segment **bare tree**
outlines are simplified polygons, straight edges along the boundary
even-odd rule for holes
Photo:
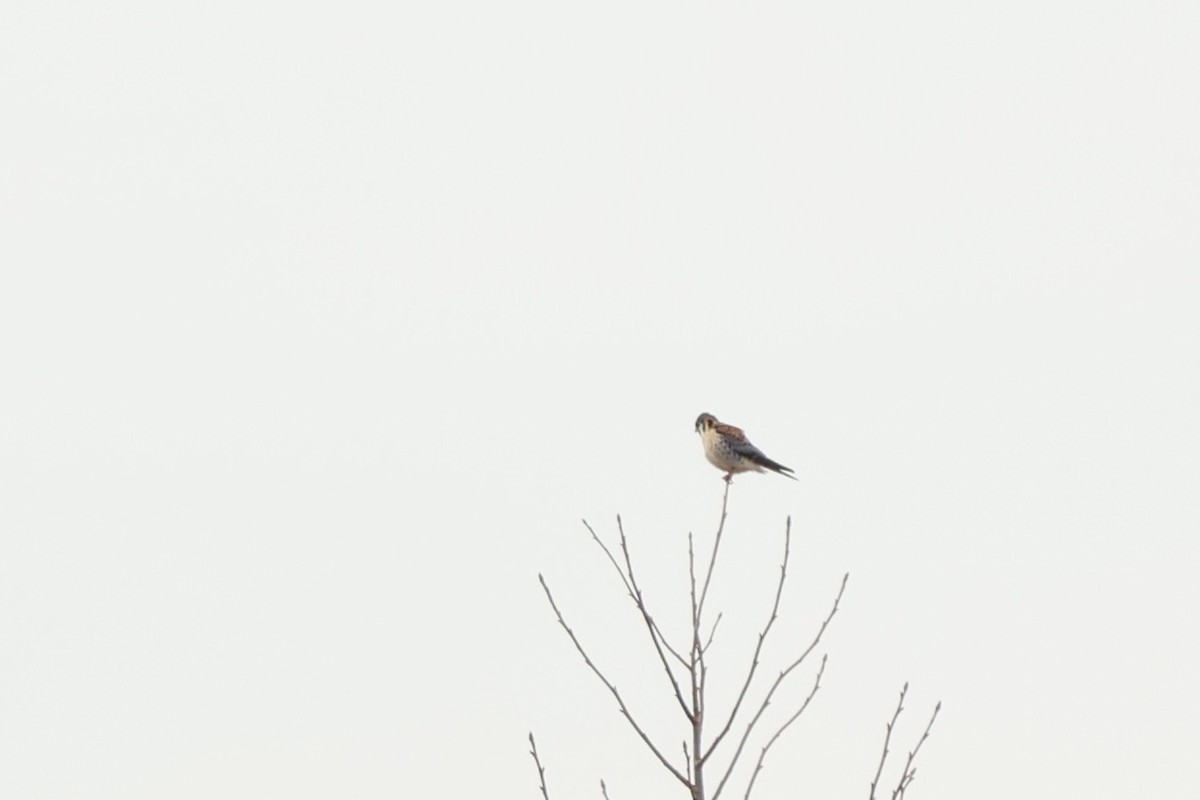
[[[743,798],[749,799],[768,754],[787,729],[802,715],[818,692],[828,657],[822,654],[806,696],[774,730],[759,731],[759,724],[779,689],[792,679],[816,649],[839,608],[850,574],[843,575],[830,607],[805,647],[768,682],[759,680],[762,650],[775,625],[788,576],[792,537],[790,516],[785,524],[783,552],[770,613],[757,634],[756,642],[736,694],[723,713],[709,712],[708,655],[722,617],[719,612],[709,626],[705,611],[727,517],[730,484],[726,483],[720,519],[709,556],[699,562],[704,574],[698,574],[694,537],[688,534],[688,570],[691,614],[686,646],[680,648],[668,640],[647,606],[620,516],[617,520],[619,557],[585,520],[583,524],[610,563],[635,606],[659,664],[686,724],[681,763],[669,757],[636,717],[615,684],[598,665],[565,618],[544,576],[539,574],[540,583],[557,620],[583,660],[616,701],[620,713],[660,764],[687,790],[692,800],[718,800],[730,786],[730,781],[756,731],[761,735],[757,758],[745,784]],[[916,771],[912,764],[932,725],[932,718],[922,738],[911,752],[892,800],[901,800]],[[900,705],[888,726],[883,755],[871,786],[871,800],[876,800],[876,788],[886,760],[891,733],[905,697],[902,691]],[[544,800],[551,800],[546,787],[544,769],[530,733],[531,754],[538,769],[540,790]],[[607,787],[601,782],[602,796],[608,800]]]

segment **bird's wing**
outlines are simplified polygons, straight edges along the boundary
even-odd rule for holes
[[[731,450],[754,463],[788,477],[794,477],[786,473],[792,473],[792,469],[772,460],[756,447],[744,439],[731,442]]]
[[[717,422],[714,427],[718,432],[727,437],[734,443],[742,443],[749,444],[744,433],[741,429],[734,426],[723,423]]]

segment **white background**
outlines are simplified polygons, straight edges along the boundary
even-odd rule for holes
[[[536,797],[525,735],[536,731],[554,798],[597,797],[603,777],[614,800],[684,796],[644,750],[556,625],[535,578],[544,571],[572,622],[673,758],[685,733],[631,605],[578,519],[611,538],[620,512],[663,626],[683,625],[686,532],[711,540],[723,486],[691,429],[701,410],[737,425],[801,479],[737,478],[713,603],[726,612],[715,648],[712,703],[724,708],[768,607],[787,514],[795,524],[793,586],[763,670],[769,676],[809,639],[845,571],[852,575],[842,609],[818,652],[830,657],[821,694],[769,758],[755,797],[864,797],[900,685],[913,682],[896,749],[910,747],[937,699],[945,706],[921,759],[911,798],[1178,798],[1193,790],[1199,713],[1200,173],[1197,115],[1200,6],[1189,2],[1051,3],[377,3],[6,3],[0,11],[0,96],[3,100],[0,261],[0,795],[7,798]],[[768,721],[808,690],[809,669]]]

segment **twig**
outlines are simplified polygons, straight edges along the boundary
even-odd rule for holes
[[[780,575],[769,619],[759,634],[748,672],[734,705],[724,725],[703,756],[707,760],[731,728],[749,689],[759,664],[759,658],[767,637],[777,618],[779,606],[787,575],[787,567],[790,557],[790,532],[791,522],[789,516],[785,529],[785,546],[780,571]]]
[[[702,709],[703,685],[706,672],[704,661],[704,648],[699,645],[699,633],[701,625],[700,612],[700,601],[697,595],[697,586],[695,570],[694,536],[689,531],[688,538],[688,564],[692,625],[692,641],[688,664],[692,681],[693,695],[699,688],[699,699],[693,697],[693,717],[700,717]],[[701,752],[697,750],[698,757]]]
[[[689,531],[687,540],[688,542],[688,568],[691,611],[693,626],[695,628],[698,617],[698,604],[697,587],[695,569],[695,563],[694,540],[693,534]]]
[[[738,761],[748,738],[768,706],[775,692],[790,673],[803,662],[819,643],[825,631],[837,612],[848,581],[849,574],[845,573],[831,609],[811,642],[798,658],[781,671],[769,689],[758,710],[748,723],[728,766],[711,800],[718,800],[722,790]]]
[[[639,736],[668,771],[690,789],[691,783],[660,751],[633,717],[617,687],[607,679],[591,659],[573,631],[566,622],[556,603],[543,575],[539,573],[539,580],[560,625],[567,634],[587,665],[616,699],[621,712]]]
[[[679,662],[682,666],[687,667],[687,661],[666,639],[656,621],[651,620],[659,641],[669,654]]]
[[[610,800],[608,795],[606,786],[605,781],[601,778],[600,784],[604,800]]]
[[[621,579],[629,595],[640,610],[644,610],[644,604],[639,604],[640,588],[635,581],[631,569],[627,576],[611,551],[586,520],[582,521],[592,538],[603,551]],[[656,622],[651,619],[654,631],[664,648],[684,666],[687,667],[687,662],[680,653],[667,642]],[[617,516],[618,525],[623,540],[624,536],[623,525],[620,516]],[[628,549],[624,547],[627,564],[628,562]]]
[[[716,534],[709,566],[704,582],[696,612],[696,621],[700,619],[714,569],[718,550],[720,545],[727,515],[727,504],[731,483],[727,482],[723,496],[720,521]]]
[[[531,747],[531,753],[538,771],[539,777],[540,790],[544,800],[550,800],[545,781],[545,771],[538,754],[534,737],[531,731],[529,735],[529,740]]]
[[[706,653],[712,643],[717,627],[723,616],[723,612],[717,614],[717,619],[714,621],[713,626],[705,643],[701,650],[702,653]]]
[[[927,738],[941,708],[940,700],[936,705],[928,723],[922,735],[913,750],[909,752],[901,778],[892,794],[892,800],[902,800],[907,789],[914,779],[916,770],[913,763],[921,747]]]
[[[763,747],[758,758],[757,762],[746,789],[745,800],[749,800],[756,779],[763,766],[765,757],[770,749],[783,733],[807,708],[820,687],[820,682],[827,663],[827,655],[823,655],[813,686],[800,707],[779,728]]]
[[[688,557],[689,587],[692,622],[692,641],[689,656],[689,672],[691,695],[692,748],[695,754],[695,760],[690,773],[691,781],[690,789],[694,798],[702,799],[704,795],[704,767],[706,760],[702,754],[703,750],[702,745],[705,700],[704,685],[706,674],[703,651],[700,644],[701,612],[696,583],[694,537],[689,531],[688,538]]]
[[[676,697],[684,714],[690,718],[690,712],[685,702],[677,679],[672,670],[664,652],[664,648],[686,668],[687,662],[665,639],[646,607],[642,593],[634,575],[629,551],[621,517],[618,515],[617,520],[621,546],[626,567],[623,569],[611,551],[585,519],[583,523],[593,539],[601,548],[620,577],[628,593],[644,620],[656,651],[672,685]]]
[[[668,645],[646,607],[641,589],[637,582],[634,572],[627,540],[619,514],[617,520],[621,548],[624,558],[626,574],[633,589],[635,602],[642,616],[662,665],[669,678],[677,700],[685,716],[691,721],[693,713],[685,701],[678,681],[664,653],[664,646],[683,663],[686,663],[678,653]]]
[[[603,551],[618,574],[621,578],[629,595],[636,602],[637,598],[633,588],[624,572],[608,547],[598,535],[585,518],[582,522],[590,534],[592,538]]]
[[[896,709],[891,719],[886,726],[886,731],[881,756],[875,776],[871,783],[870,788],[869,800],[876,800],[876,789],[889,753],[890,739],[895,725],[903,709],[903,704],[909,685],[906,681],[901,690]]]

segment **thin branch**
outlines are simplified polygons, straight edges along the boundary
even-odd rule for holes
[[[633,579],[632,569],[627,576],[611,551],[586,520],[581,520],[593,539],[602,550],[620,577],[630,597],[638,604],[641,589]],[[654,630],[662,644],[683,666],[687,666],[687,662],[675,647],[674,649],[665,638],[656,622],[652,621]],[[618,527],[623,537],[623,527],[621,519],[618,514]],[[626,559],[628,564],[628,552],[626,548]],[[638,609],[642,609],[641,604]]]
[[[679,662],[685,669],[688,665],[687,660],[681,655],[679,651],[670,645],[658,626],[656,621],[651,620],[655,631],[658,634],[659,641],[669,654]]]
[[[629,595],[636,603],[637,597],[625,573],[609,548],[598,535],[585,518],[582,522],[592,538],[603,551],[620,577]]]
[[[691,608],[692,619],[694,628],[697,620],[698,604],[696,577],[695,571],[694,540],[693,534],[689,531],[688,536],[688,566]]]
[[[811,642],[798,658],[781,671],[769,689],[758,710],[748,723],[728,766],[711,800],[717,800],[739,759],[748,738],[768,706],[775,692],[790,673],[802,663],[818,644],[828,626],[837,612],[848,581],[849,573],[845,573],[831,609]],[[712,746],[708,749],[711,753]]]
[[[539,580],[560,625],[567,634],[587,665],[600,680],[615,698],[622,714],[647,746],[669,772],[690,789],[691,783],[660,751],[633,717],[617,687],[607,679],[591,659],[573,631],[566,622],[556,603],[543,575],[539,574]]]
[[[807,708],[820,687],[820,682],[827,663],[827,655],[824,655],[814,681],[813,687],[799,708],[779,728],[763,747],[758,758],[757,762],[746,789],[745,800],[749,800],[756,779],[763,766],[765,757],[770,749],[785,731]]]
[[[691,772],[691,791],[694,798],[704,798],[703,780],[705,759],[701,756],[705,700],[704,687],[706,672],[703,652],[700,645],[700,602],[697,595],[697,585],[695,569],[695,554],[693,533],[688,533],[688,558],[689,588],[692,622],[692,641],[689,656],[689,671],[691,695],[692,746],[695,758]]]
[[[712,643],[717,627],[723,616],[723,612],[719,612],[707,639],[704,645],[701,649],[701,653],[706,653]]]
[[[895,725],[903,709],[903,704],[909,685],[906,681],[900,693],[896,709],[891,719],[887,724],[884,742],[880,760],[874,778],[871,783],[870,788],[869,800],[876,800],[876,789],[889,753],[890,739]]]
[[[635,602],[642,616],[662,665],[670,681],[677,700],[686,718],[691,722],[693,713],[685,701],[678,681],[664,653],[664,645],[682,662],[675,650],[668,645],[648,611],[642,593],[635,576],[627,540],[619,514],[617,520],[620,542],[625,564],[625,571],[629,579],[629,585],[633,588]]]
[[[628,593],[640,610],[644,610],[644,604],[639,604],[640,588],[633,579],[632,570],[627,576],[611,551],[586,520],[581,520],[596,543],[601,548],[621,579]],[[687,662],[679,652],[669,644],[656,622],[650,619],[654,632],[667,651],[679,661],[681,665],[687,667]],[[623,537],[623,529],[621,519],[618,514],[618,525]],[[626,548],[626,559],[628,563],[628,552]]]
[[[693,721],[701,716],[703,701],[704,680],[706,676],[706,667],[704,663],[704,648],[699,644],[700,618],[700,602],[697,596],[697,586],[695,570],[694,536],[689,531],[688,538],[688,563],[692,626],[692,643],[688,665],[692,682],[693,696]],[[701,752],[697,748],[697,756]]]
[[[914,779],[916,770],[913,763],[921,747],[927,738],[941,708],[940,700],[936,705],[928,723],[922,735],[913,750],[909,752],[901,778],[892,794],[892,800],[902,800],[907,789]]]
[[[710,562],[701,593],[695,617],[698,623],[701,615],[715,566],[715,562],[727,516],[727,504],[731,483],[727,481],[723,496],[720,522],[716,534]]]
[[[729,731],[738,713],[750,687],[759,665],[759,658],[767,637],[777,618],[779,606],[787,575],[787,568],[790,557],[790,535],[791,521],[789,516],[785,529],[785,544],[779,579],[769,619],[758,635],[758,641],[753,654],[748,672],[734,705],[724,725],[707,749],[703,756],[706,761]]]
[[[603,779],[601,779],[600,784],[604,800],[609,800],[609,797],[607,791],[606,785]]]
[[[684,714],[690,718],[690,712],[683,698],[679,684],[663,652],[664,646],[685,668],[688,664],[679,653],[668,643],[647,609],[639,586],[634,575],[622,521],[618,514],[617,520],[621,546],[624,556],[626,567],[622,568],[611,551],[585,519],[583,523],[593,539],[601,548],[620,577],[629,595],[634,602],[648,628],[653,644],[671,683],[676,697]]]
[[[550,800],[545,781],[545,771],[538,754],[534,737],[531,731],[529,735],[529,740],[531,747],[531,753],[538,771],[539,777],[540,790],[544,800]]]

